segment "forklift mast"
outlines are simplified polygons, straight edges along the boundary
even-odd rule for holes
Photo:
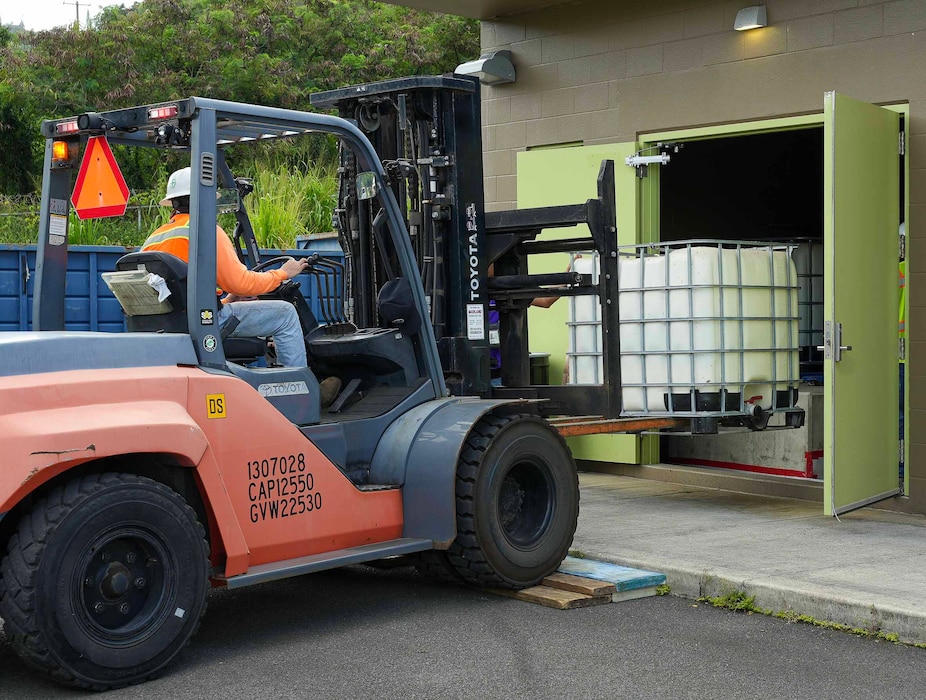
[[[312,94],[311,101],[316,108],[336,109],[340,117],[354,121],[372,143],[403,212],[421,276],[448,389],[454,395],[544,399],[537,407],[542,415],[593,415],[616,419],[620,413],[620,373],[617,304],[610,304],[605,280],[617,280],[616,224],[613,162],[605,161],[598,179],[598,197],[581,204],[485,213],[482,156],[480,86],[476,77],[449,75],[402,78]],[[602,307],[604,369],[611,381],[597,386],[533,386],[530,379],[527,309],[534,297],[596,295]],[[346,296],[358,323],[375,324],[373,301],[388,274],[388,256],[380,246],[375,219],[352,190],[357,170],[349,155],[342,155],[338,207],[335,218],[349,269]],[[529,274],[528,256],[554,252],[597,252],[601,265],[600,283],[592,284],[591,276],[574,273]],[[498,312],[502,388],[491,385],[489,312]],[[590,235],[557,241],[536,240],[544,229],[575,226],[587,224]],[[495,274],[487,276],[491,264]]]
[[[422,280],[448,388],[453,395],[486,395],[490,389],[487,274],[488,262],[485,227],[479,86],[477,80],[461,76],[431,76],[405,78],[314,94],[312,104],[323,109],[337,109],[340,116],[354,121],[373,145],[386,171],[387,179],[402,209]],[[356,323],[366,326],[376,324],[374,299],[388,276],[389,257],[380,244],[377,223],[353,191],[358,168],[350,154],[342,153],[338,208],[334,217],[349,268],[350,290],[345,290]]]

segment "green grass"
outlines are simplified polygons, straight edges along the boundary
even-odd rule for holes
[[[269,168],[257,170],[255,177],[255,191],[245,201],[259,247],[286,250],[296,248],[296,237],[332,230],[331,218],[337,195],[336,167],[330,159],[323,159],[324,165],[300,165],[294,168],[288,163],[280,162]],[[126,214],[122,216],[80,221],[72,211],[69,220],[69,245],[139,246],[153,230],[167,221],[170,212],[168,208],[157,206],[163,192],[159,188],[133,193],[130,197]],[[38,194],[22,197],[0,197],[0,244],[31,245],[37,242],[40,204]],[[220,224],[229,234],[235,229],[232,215],[221,215]]]
[[[157,205],[158,196],[153,192],[140,192],[130,195],[126,214],[120,217],[80,220],[72,210],[69,216],[68,233],[69,245],[100,245],[133,247],[140,245],[151,231],[166,221],[169,211]],[[0,243],[15,245],[35,245],[38,236],[40,201],[37,194],[25,197],[0,197]]]
[[[754,602],[755,596],[748,596],[742,591],[734,590],[722,596],[698,598],[700,602],[705,602],[709,603],[715,607],[731,610],[736,612],[757,613],[769,615],[771,611],[755,606]]]
[[[709,604],[715,607],[748,614],[760,614],[777,618],[792,623],[809,624],[820,628],[849,633],[861,637],[865,637],[896,644],[904,644],[896,633],[883,632],[876,624],[868,628],[853,627],[845,624],[824,620],[820,620],[809,615],[796,613],[792,611],[780,611],[776,612],[755,605],[755,597],[746,595],[744,591],[732,590],[724,595],[713,597],[702,597],[697,600]],[[909,645],[923,648],[924,645],[915,643]]]
[[[263,248],[290,249],[295,248],[296,237],[332,229],[331,217],[336,203],[337,187],[334,167],[324,166],[313,168],[304,165],[295,170],[280,166],[273,169],[260,171],[254,179],[255,191],[245,201],[258,244]]]

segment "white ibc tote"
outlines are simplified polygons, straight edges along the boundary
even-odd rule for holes
[[[623,415],[754,415],[757,411],[790,408],[795,404],[799,379],[797,274],[787,246],[721,241],[687,241],[620,248],[619,296]],[[600,312],[597,296],[575,297],[570,307],[570,345],[568,357],[570,384],[602,384]],[[574,262],[576,271],[597,277],[597,259],[581,257]]]

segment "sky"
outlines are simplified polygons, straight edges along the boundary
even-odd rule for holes
[[[129,6],[135,4],[135,0],[122,0],[118,2],[108,2],[104,0],[70,0],[66,2],[62,0],[0,0],[0,24],[19,24],[21,20],[27,29],[42,30],[73,23],[75,19],[75,10],[79,12],[81,26],[85,26],[88,10],[92,18],[104,7],[113,4],[122,4]],[[74,1],[79,2],[79,7],[75,7]]]

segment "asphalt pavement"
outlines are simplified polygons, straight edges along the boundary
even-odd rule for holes
[[[568,611],[553,610],[476,590],[432,583],[406,567],[386,571],[360,566],[232,591],[213,591],[202,629],[186,652],[156,681],[106,694],[116,698],[201,698],[219,695],[230,698],[694,698],[866,698],[885,693],[918,698],[926,684],[925,650],[767,617],[717,610],[695,599],[741,591],[762,608],[798,613],[867,630],[895,633],[905,641],[926,642],[926,586],[921,585],[926,552],[926,518],[868,508],[836,518],[824,516],[819,503],[736,493],[605,474],[581,473],[581,511],[573,551],[586,557],[666,573],[672,595]],[[86,693],[62,689],[28,669],[12,652],[0,628],[0,698],[87,697]]]
[[[580,519],[573,547],[589,558],[665,573],[673,594],[686,597],[720,596],[737,590],[755,598],[754,605],[776,612],[787,611],[866,630],[897,634],[902,641],[926,643],[926,518],[868,507],[836,518],[824,515],[819,502],[751,495],[606,474],[581,473]]]
[[[450,700],[692,699],[757,700],[895,697],[919,698],[926,683],[926,651],[762,616],[728,612],[690,600],[665,596],[563,611],[497,596],[484,591],[430,582],[409,567],[383,571],[358,566],[235,590],[214,590],[201,629],[185,652],[154,681],[100,695],[121,700],[221,698],[225,699]],[[62,688],[29,669],[13,654],[0,631],[0,697],[21,700],[94,697],[90,693]]]

